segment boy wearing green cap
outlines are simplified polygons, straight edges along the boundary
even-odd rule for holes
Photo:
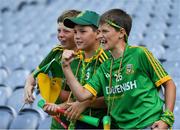
[[[84,11],[76,17],[70,18],[65,19],[63,23],[69,28],[74,28],[75,36],[74,34],[74,38],[77,48],[82,51],[81,52],[79,56],[81,62],[79,66],[79,70],[77,74],[76,78],[83,86],[90,79],[100,65],[102,63],[109,58],[108,57],[108,56],[100,46],[98,38],[98,32],[99,20],[100,16],[96,13],[92,11]],[[104,98],[100,93],[95,101],[90,100],[83,102],[76,101],[72,103],[67,104],[71,106],[66,110],[65,114],[65,116],[67,112],[71,115],[76,117],[78,119],[81,113],[86,115],[90,115],[94,117],[97,117],[101,119],[105,115],[106,111],[106,106],[104,102]],[[98,127],[96,127],[87,124],[80,121],[76,121],[75,129],[92,129],[103,128],[102,123],[102,121]],[[70,52],[74,53],[75,52],[71,50],[67,50],[65,51]],[[70,119],[69,117],[66,118]]]
[[[112,9],[104,13],[101,17],[99,29],[100,29],[100,34],[99,36],[103,44],[104,50],[111,50],[112,58],[107,60],[99,67],[97,71],[89,81],[83,87],[75,78],[73,74],[69,65],[72,59],[73,55],[72,53],[64,52],[62,57],[63,61],[63,70],[70,87],[73,93],[78,100],[82,101],[96,97],[100,93],[104,95],[105,101],[108,106],[108,114],[111,118],[111,124],[112,128],[123,129],[143,129],[149,127],[153,129],[166,129],[173,126],[174,118],[173,112],[176,94],[176,88],[174,82],[161,65],[159,61],[155,58],[153,56],[146,48],[137,46],[136,47],[128,45],[127,41],[131,28],[132,22],[131,18],[127,13],[120,9]],[[158,87],[162,85],[165,89],[165,103],[159,96],[158,91]],[[71,120],[76,117],[71,116]],[[164,104],[165,109],[162,108]]]

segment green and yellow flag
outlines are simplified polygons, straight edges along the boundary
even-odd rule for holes
[[[50,75],[48,74],[51,70],[51,68],[54,68],[61,67],[59,63],[54,59],[53,60],[44,66],[40,69],[35,70],[33,74],[34,74],[34,78],[37,78],[37,80],[41,96],[46,100],[46,102],[50,103],[54,103],[57,99],[60,93],[62,84],[62,79],[59,77],[48,76]]]

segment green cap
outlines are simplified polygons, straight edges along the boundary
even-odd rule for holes
[[[66,27],[70,28],[74,28],[75,25],[84,25],[84,26],[88,25],[92,25],[98,28],[99,25],[100,15],[93,11],[85,10],[87,11],[85,11],[81,13],[77,16],[76,17],[66,18],[63,23]]]

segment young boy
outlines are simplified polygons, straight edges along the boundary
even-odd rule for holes
[[[73,56],[73,52],[64,51],[62,56],[63,64],[63,70],[70,87],[74,95],[81,101],[95,97],[99,93],[103,94],[106,102],[108,106],[108,114],[111,118],[111,123],[113,128],[121,129],[142,129],[150,127],[154,129],[166,129],[172,126],[174,121],[174,117],[173,112],[176,94],[176,88],[174,83],[171,78],[166,72],[157,59],[155,59],[151,53],[147,49],[143,47],[135,47],[128,45],[127,41],[131,28],[132,22],[131,18],[127,13],[120,9],[111,9],[103,14],[101,17],[99,29],[100,29],[100,36],[102,44],[105,50],[110,50],[112,55],[112,59],[107,60],[101,65],[93,76],[84,87],[76,80],[73,74],[69,65],[71,61]],[[165,110],[163,110],[164,102],[160,98],[158,94],[158,87],[163,85],[165,89]],[[71,116],[71,120],[76,117]]]
[[[69,11],[65,11],[58,17],[57,21],[58,27],[57,31],[58,31],[57,37],[61,44],[59,44],[49,52],[49,53],[39,65],[36,69],[40,69],[44,66],[50,62],[55,58],[56,61],[61,61],[61,56],[65,48],[66,49],[75,50],[77,49],[74,40],[74,30],[70,28],[65,27],[63,24],[64,19],[68,17],[74,17],[76,16],[81,12],[77,10],[67,10]],[[24,94],[25,99],[24,99],[26,103],[32,103],[34,100],[34,98],[32,94],[33,92],[33,90],[36,84],[36,82],[33,76],[33,73],[27,77],[27,78],[25,86],[25,90]],[[61,74],[60,73],[60,68],[58,68],[59,66],[51,69],[52,77],[53,80],[60,81],[55,79],[59,79]],[[53,119],[52,122],[51,129],[63,129],[63,127],[57,122]],[[66,83],[65,83],[61,86],[60,82],[59,84],[59,87],[64,87],[66,86]],[[55,102],[57,103],[61,103],[61,100],[60,102],[59,99]],[[68,123],[64,117],[63,121],[67,123]],[[76,67],[72,70],[75,71],[76,71]],[[45,85],[41,86],[44,87],[44,86]],[[38,78],[40,78],[39,76]],[[61,78],[63,78],[62,76]],[[66,88],[62,88],[64,89]]]
[[[77,74],[76,79],[83,85],[91,78],[94,73],[96,73],[97,68],[99,67],[101,63],[108,59],[108,57],[101,47],[100,46],[98,38],[98,32],[99,20],[100,16],[96,13],[88,10],[83,12],[76,17],[72,18],[68,18],[64,20],[64,25],[68,27],[69,28],[74,28],[75,34],[74,33],[74,38],[77,48],[82,51],[81,52],[79,56],[80,58],[81,63],[79,67],[79,70]],[[106,113],[106,106],[104,102],[104,96],[103,98],[101,94],[99,94],[97,100],[93,101],[89,100],[90,101],[79,102],[77,101],[69,104],[70,106],[67,110],[71,116],[75,116],[77,118],[79,117],[81,113],[102,119],[103,117]],[[92,129],[103,128],[102,123],[97,127],[92,126],[87,124],[80,121],[76,121],[75,126],[76,129]],[[68,51],[73,52],[75,51],[68,50]],[[69,116],[66,118],[71,119]]]

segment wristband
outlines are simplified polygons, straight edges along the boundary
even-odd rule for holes
[[[166,109],[161,116],[160,119],[170,126],[170,129],[173,125],[174,121],[174,116],[173,112],[172,112],[168,109]]]

